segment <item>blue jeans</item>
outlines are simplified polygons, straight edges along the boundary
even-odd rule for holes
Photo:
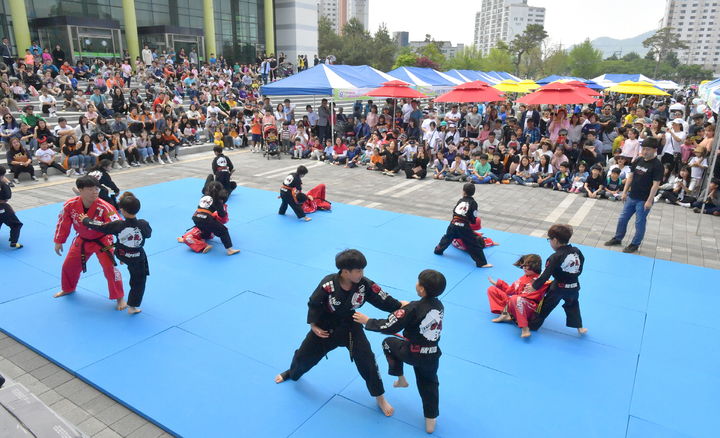
[[[642,242],[645,233],[647,216],[651,209],[645,209],[645,200],[638,200],[628,197],[624,204],[623,209],[619,217],[616,232],[614,238],[617,240],[622,241],[626,233],[628,223],[631,217],[635,214],[635,225],[636,231],[631,243],[633,245],[639,246]]]

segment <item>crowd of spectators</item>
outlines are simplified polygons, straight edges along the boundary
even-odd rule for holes
[[[324,99],[317,108],[307,105],[302,112],[288,99],[278,103],[259,96],[259,85],[278,78],[280,66],[286,63],[284,56],[261,56],[252,64],[231,63],[211,53],[206,62],[199,62],[197,52],[157,52],[145,46],[138,60],[80,62],[70,65],[59,45],[51,51],[33,45],[25,56],[0,65],[0,136],[14,183],[19,183],[22,172],[36,177],[33,162],[38,162],[43,178],[51,166],[70,174],[82,174],[102,158],[111,160],[114,167],[172,163],[181,148],[209,141],[227,148],[248,147],[255,153],[267,151],[266,132],[276,133],[281,151],[294,158],[319,160],[350,168],[361,167],[391,176],[402,174],[408,178],[469,181],[479,184],[512,184],[575,193],[592,198],[619,200],[624,182],[645,138],[656,137],[662,146],[658,152],[666,171],[657,200],[697,209],[704,202],[709,213],[720,214],[717,184],[712,184],[707,200],[699,193],[705,178],[720,176],[719,168],[708,169],[715,127],[708,114],[696,111],[691,90],[682,90],[669,99],[646,96],[606,95],[592,105],[526,106],[510,100],[492,104],[465,104],[439,108],[433,103],[414,100],[358,101],[347,112]],[[57,123],[47,124],[60,111],[72,111],[79,116],[57,118]],[[307,59],[298,59],[298,69],[308,68]],[[24,103],[37,99],[39,108]],[[315,57],[312,63],[333,62]]]

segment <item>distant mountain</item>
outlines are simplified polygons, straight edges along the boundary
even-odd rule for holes
[[[635,37],[626,39],[616,39],[608,37],[603,37],[597,38],[591,41],[592,45],[597,49],[603,52],[603,58],[611,57],[614,53],[618,53],[618,57],[621,57],[631,52],[635,52],[644,57],[648,50],[647,48],[643,47],[642,42],[654,34],[657,30],[652,30]]]

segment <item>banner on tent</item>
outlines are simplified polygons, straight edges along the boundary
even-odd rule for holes
[[[354,89],[333,89],[333,97],[335,101],[349,100],[372,99],[372,98],[364,95],[371,91],[375,88],[356,88]]]

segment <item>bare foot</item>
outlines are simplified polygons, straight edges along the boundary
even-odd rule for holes
[[[130,314],[133,315],[142,312],[142,309],[135,307],[129,306],[127,310],[129,315]]]
[[[405,378],[404,376],[399,376],[397,380],[393,383],[393,387],[400,388],[405,388],[409,386],[409,384]]]
[[[313,219],[311,218],[306,216],[301,220],[303,220],[307,222],[311,221]]]
[[[512,321],[512,319],[508,313],[503,312],[501,315],[496,318],[492,319],[492,322],[499,323],[504,322],[508,322]]]
[[[377,404],[385,415],[386,416],[392,416],[394,412],[394,408],[390,405],[384,397],[384,395],[383,395],[376,397]]]
[[[426,417],[425,422],[426,432],[431,435],[434,431],[436,426],[436,418],[431,419]]]
[[[275,376],[274,380],[276,384],[282,383],[286,381],[288,377],[288,371],[285,371]]]
[[[588,331],[588,329],[586,328],[578,328],[578,333],[581,335],[585,335]]]
[[[531,336],[531,333],[529,328],[528,327],[524,327],[521,329],[521,333],[520,337],[523,338],[527,338]]]
[[[117,303],[116,310],[120,311],[124,310],[128,307],[127,304],[123,298],[119,298],[118,300],[117,298]]]
[[[205,254],[209,252],[212,248],[212,245],[207,245],[202,251],[203,254]]]
[[[494,266],[491,264],[486,264],[482,266],[479,267],[482,268],[490,268]]]
[[[239,249],[229,248],[226,252],[228,256],[230,256],[239,253],[240,251]]]
[[[54,295],[54,298],[57,298],[74,293],[74,291],[60,291]]]
[[[177,240],[178,243],[183,243],[184,241],[182,237],[178,237]]]

